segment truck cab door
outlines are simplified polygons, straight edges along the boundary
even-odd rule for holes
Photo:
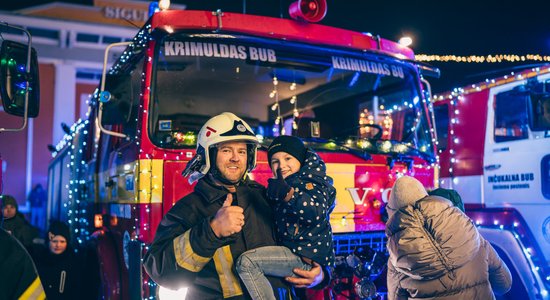
[[[488,207],[513,207],[521,214],[544,254],[547,262],[550,258],[550,199],[544,196],[543,182],[548,179],[548,158],[550,154],[550,137],[545,137],[543,131],[533,131],[531,118],[533,114],[531,99],[532,91],[525,87],[527,81],[518,81],[511,84],[498,87],[491,90],[489,97],[486,138],[485,142],[483,180],[484,204]],[[498,225],[499,220],[487,220]]]

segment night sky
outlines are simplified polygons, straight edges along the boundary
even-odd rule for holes
[[[417,54],[434,54],[477,55],[500,54],[533,54],[550,55],[550,4],[545,0],[533,1],[529,0],[517,1],[502,0],[418,1],[328,0],[328,12],[321,24],[339,27],[379,35],[384,38],[397,41],[402,35],[411,35],[415,41],[412,47]],[[431,79],[433,89],[437,92],[494,77],[509,74],[513,69],[520,70],[537,62],[492,64],[440,63],[430,63],[443,71],[441,79]],[[292,0],[275,1],[271,0],[175,0],[171,2],[184,4],[190,9],[213,10],[219,8],[225,11],[242,12],[246,2],[246,13],[288,17],[288,7]],[[18,1],[1,1],[0,10],[11,10],[51,2],[45,1],[18,0]],[[73,0],[68,2],[92,5],[93,0]]]

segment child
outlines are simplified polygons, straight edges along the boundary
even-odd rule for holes
[[[389,217],[386,225],[387,245],[389,253],[387,282],[389,300],[398,299],[495,299],[493,293],[501,295],[510,290],[512,283],[511,275],[506,265],[500,258],[489,242],[482,237],[471,220],[447,199],[437,196],[428,194],[420,182],[412,177],[404,176],[395,181],[387,205]]]
[[[83,289],[84,287],[82,262],[79,256],[75,252],[70,244],[70,230],[67,224],[59,221],[52,221],[47,233],[47,241],[42,249],[36,249],[34,256],[34,260],[48,300],[65,299],[88,299],[84,295],[88,296]]]
[[[268,149],[268,160],[275,178],[268,180],[267,195],[272,204],[274,211],[278,243],[282,246],[268,246],[247,251],[240,256],[237,262],[236,268],[250,295],[254,299],[275,299],[270,285],[265,276],[273,276],[282,277],[295,276],[292,270],[296,268],[310,270],[314,263],[324,266],[332,266],[334,262],[334,253],[330,220],[330,214],[334,207],[336,191],[332,184],[332,179],[326,175],[326,168],[324,163],[318,155],[305,147],[301,139],[291,136],[279,136],[273,140]]]

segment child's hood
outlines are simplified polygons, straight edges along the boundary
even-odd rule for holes
[[[317,153],[310,149],[308,149],[306,154],[306,158],[303,164],[298,172],[287,177],[288,182],[290,183],[295,180],[299,182],[311,182],[321,189],[327,193],[326,199],[327,197],[329,208],[334,206],[336,191],[333,185],[333,179],[326,174],[326,166],[324,162]]]
[[[477,254],[480,246],[480,236],[472,221],[448,200],[437,196],[429,196],[411,205],[401,208],[388,220],[386,231],[388,238],[388,249],[390,253],[390,261],[396,269],[414,279],[423,280],[438,278],[466,264]]]

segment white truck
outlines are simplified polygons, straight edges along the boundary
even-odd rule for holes
[[[504,299],[549,299],[550,279],[550,65],[545,65],[461,88],[435,96],[434,109],[438,139],[440,170],[440,186],[457,190],[464,200],[467,213],[478,226],[485,238],[490,241],[511,270],[514,282],[511,292],[506,295]]]

